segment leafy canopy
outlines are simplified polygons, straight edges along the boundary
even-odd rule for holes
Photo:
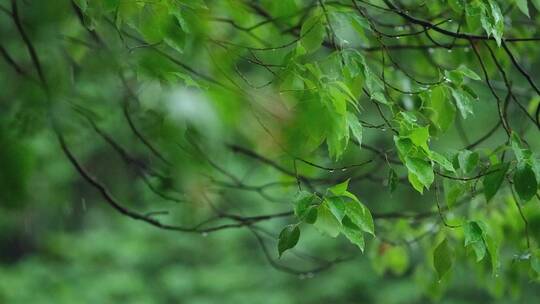
[[[0,84],[3,92],[0,135],[2,170],[3,187],[16,190],[2,196],[7,208],[14,208],[29,192],[17,143],[25,143],[28,155],[42,156],[32,141],[57,141],[57,153],[64,163],[71,163],[72,180],[82,179],[115,212],[161,229],[192,233],[207,233],[239,226],[252,234],[275,269],[303,274],[326,269],[359,256],[369,256],[381,270],[388,266],[398,272],[407,267],[429,267],[428,280],[449,282],[453,267],[472,264],[480,274],[493,274],[489,281],[516,277],[512,262],[523,264],[516,276],[538,280],[540,160],[537,152],[540,145],[540,93],[537,72],[539,56],[540,1],[454,0],[416,1],[304,1],[300,0],[260,1],[160,0],[152,1],[87,0],[2,2]],[[332,262],[297,268],[292,260],[302,256],[289,254],[299,247],[317,254],[338,253]],[[303,240],[313,240],[315,232],[318,246]],[[276,236],[269,241],[263,235]]]

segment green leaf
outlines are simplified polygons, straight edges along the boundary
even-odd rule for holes
[[[83,13],[85,12],[88,7],[88,1],[86,0],[74,0],[74,3],[80,8]]]
[[[492,270],[493,276],[498,276],[500,267],[499,252],[499,242],[497,241],[489,235],[485,235],[484,238],[492,265]]]
[[[524,14],[528,17],[530,17],[529,13],[528,2],[527,0],[514,0],[516,4],[520,10]]]
[[[430,112],[429,118],[435,125],[438,128],[443,132],[445,131],[452,125],[455,118],[456,109],[453,103],[449,99],[447,95],[447,91],[444,86],[436,86],[431,92],[428,96],[422,94],[421,96],[425,104],[428,105]]]
[[[332,196],[330,197],[326,197],[324,200],[325,205],[329,207],[328,208],[334,216],[340,223],[345,215],[345,202],[341,197],[337,196]]]
[[[518,162],[522,162],[525,161],[526,155],[526,150],[523,146],[523,144],[517,133],[513,132],[512,131],[511,138],[511,145],[515,155]]]
[[[533,159],[532,152],[524,146],[524,145],[516,132],[512,132],[511,137],[511,145],[514,153],[518,162],[518,164],[525,163],[526,163],[532,166],[533,164]]]
[[[298,226],[299,225],[288,225],[281,231],[279,235],[278,246],[278,251],[280,258],[286,250],[293,248],[298,242],[300,237],[300,230]]]
[[[461,84],[461,89],[470,95],[474,100],[478,100],[479,98],[477,94],[476,94],[472,88],[467,85],[463,84],[462,86]]]
[[[457,107],[460,112],[460,113],[465,120],[470,114],[473,114],[473,108],[474,98],[469,93],[464,90],[460,88],[451,88],[451,92],[453,97],[456,102]]]
[[[364,29],[369,29],[369,25],[367,23],[364,19],[354,12],[348,11],[333,11],[328,14],[331,24],[333,33],[337,39],[337,42],[344,47],[347,47],[351,41],[352,41],[357,37],[361,37],[367,39],[365,36]]]
[[[457,201],[458,198],[465,192],[466,188],[464,184],[464,182],[456,180],[448,179],[444,179],[443,181],[443,185],[444,189],[446,202],[449,207],[453,207],[453,206]]]
[[[465,7],[464,6],[462,2],[462,0],[449,0],[448,3],[451,9],[455,11],[453,12],[462,12]]]
[[[464,225],[465,245],[466,246],[467,246],[475,242],[479,242],[483,241],[483,230],[477,222],[473,221],[469,221]]]
[[[423,192],[425,187],[423,183],[418,179],[417,175],[413,174],[409,171],[409,173],[407,176],[408,179],[410,183],[413,187],[416,190],[420,193],[423,194]]]
[[[536,9],[540,11],[540,0],[532,0],[532,2],[536,8]]]
[[[310,224],[314,224],[316,221],[318,217],[318,207],[314,205],[312,205],[306,210],[305,215],[300,219],[302,220],[306,223]]]
[[[289,15],[291,11],[295,11],[299,8],[298,7],[295,1],[295,0],[283,0],[279,1],[268,1],[269,10],[272,14],[272,16],[277,17],[284,17]],[[192,0],[188,0],[186,1],[190,1]]]
[[[477,166],[479,161],[479,157],[478,153],[467,150],[461,150],[458,155],[458,159],[459,165],[463,172],[465,173],[469,173],[473,171],[474,171]]]
[[[348,184],[350,179],[348,179],[344,181],[329,188],[328,190],[335,195],[340,196],[347,192]]]
[[[470,245],[473,249],[475,253],[476,257],[476,261],[478,262],[482,260],[483,260],[486,255],[487,251],[487,248],[484,242],[484,241],[480,242],[477,242],[473,243]]]
[[[354,224],[354,223],[350,218],[346,216],[343,220],[342,232],[347,238],[352,243],[358,246],[363,253],[365,247],[365,243],[364,238],[362,232],[358,226]]]
[[[162,41],[165,37],[167,29],[171,24],[172,20],[174,20],[173,16],[170,16],[167,7],[163,5],[154,5],[150,6],[148,5],[139,11],[139,23],[138,29],[148,43],[158,43]]]
[[[438,275],[439,280],[443,278],[446,273],[450,270],[453,264],[454,254],[453,249],[449,245],[447,239],[444,239],[435,249],[433,253],[433,260],[435,269]]]
[[[538,189],[538,183],[534,172],[530,164],[522,162],[518,164],[513,179],[514,187],[520,199],[526,202],[530,200],[536,193]]]
[[[499,189],[502,184],[504,180],[505,175],[509,167],[509,163],[500,163],[494,166],[493,166],[488,169],[489,173],[483,179],[484,194],[487,202],[489,202],[495,195]]]
[[[538,249],[537,249],[532,253],[531,260],[531,267],[539,276],[540,274],[540,250]]]
[[[483,27],[482,18],[486,8],[484,4],[482,2],[478,1],[473,1],[475,2],[467,2],[467,5],[465,6],[466,16],[466,21],[468,29],[471,30],[477,31],[478,29]]]
[[[301,44],[308,52],[312,52],[318,49],[322,43],[324,39],[324,33],[325,35],[324,27],[322,23],[322,19],[323,19],[321,14],[314,14],[308,18],[302,25],[300,34],[301,38]]]
[[[481,226],[477,222],[473,221],[468,221],[464,226],[465,243],[465,247],[471,246],[475,252],[478,261],[482,260],[485,256],[487,250],[486,245],[484,241],[484,232]]]
[[[309,215],[310,209],[313,205],[312,204],[316,197],[316,195],[312,193],[305,191],[300,191],[297,195],[293,203],[294,207],[294,212],[297,218],[301,220],[303,220]]]
[[[449,71],[445,71],[445,75],[448,80],[455,86],[458,87],[462,85],[464,79],[463,78],[463,74],[460,72],[456,70],[453,70]]]
[[[376,101],[382,104],[388,105],[389,104],[390,104],[386,98],[384,94],[385,93],[379,92],[375,92],[370,95],[371,99]]]
[[[359,147],[361,145],[362,141],[363,132],[363,128],[359,120],[353,114],[349,112],[347,117],[347,121],[352,134],[358,143]]]
[[[451,172],[455,172],[455,169],[452,163],[444,156],[434,151],[430,151],[430,158],[439,165],[446,170]]]
[[[405,164],[410,174],[413,174],[417,179],[425,188],[429,188],[429,186],[433,183],[434,179],[434,175],[433,170],[431,164],[427,161],[423,159],[414,157],[405,157]]]
[[[429,150],[427,143],[429,139],[429,129],[426,125],[426,127],[419,127],[412,130],[408,136],[410,138],[414,145],[421,147],[424,151],[428,152]]]
[[[394,141],[400,155],[404,156],[409,154],[414,148],[412,141],[409,138],[394,136]]]
[[[350,219],[354,224],[361,228],[361,230],[374,235],[374,222],[371,213],[367,207],[357,200],[353,200],[345,203],[345,213]]]
[[[334,117],[330,128],[327,133],[327,144],[329,153],[332,158],[336,160],[340,158],[346,149],[349,142],[349,127],[347,123],[347,120],[345,115],[342,116]]]
[[[493,36],[500,47],[502,39],[504,28],[504,18],[501,11],[499,6],[495,0],[485,0],[489,6],[485,5],[479,1],[474,2],[480,6],[481,13],[480,16],[482,26],[485,30],[488,36]]]
[[[339,235],[341,228],[341,224],[332,213],[324,203],[318,209],[318,214],[316,222],[315,221],[314,226],[322,233],[332,237],[336,237]]]
[[[331,96],[332,103],[334,106],[335,112],[339,114],[340,115],[345,115],[347,112],[347,99],[349,98],[346,93],[345,93],[338,87],[334,85],[327,85],[326,88],[326,92],[328,92],[329,96]]]
[[[188,87],[198,88],[202,88],[202,86],[189,75],[184,73],[178,72],[172,72],[172,74],[179,78],[183,81],[185,86]]]
[[[476,80],[481,80],[481,77],[473,71],[467,67],[463,65],[461,65],[455,70],[461,73],[463,75],[471,79]]]

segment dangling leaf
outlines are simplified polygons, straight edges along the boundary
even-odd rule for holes
[[[489,202],[495,195],[504,181],[504,178],[509,167],[509,163],[500,163],[494,166],[493,166],[488,169],[489,173],[483,179],[484,194],[487,202]]]
[[[323,23],[322,25],[323,18],[321,14],[314,14],[308,18],[302,25],[300,33],[301,39],[301,43],[307,52],[312,52],[318,49],[323,42],[325,33]]]
[[[354,224],[352,220],[348,217],[346,216],[343,220],[343,224],[342,231],[343,233],[347,238],[352,243],[358,246],[363,253],[365,247],[365,243],[364,238],[362,232],[358,226]]]
[[[519,163],[514,174],[513,181],[514,187],[520,199],[526,202],[527,201],[531,200],[533,196],[537,193],[538,189],[538,183],[536,179],[536,176],[530,165],[526,163]]]
[[[280,258],[284,252],[289,249],[293,248],[298,243],[300,236],[300,230],[298,226],[299,225],[287,225],[281,232],[279,236],[278,243],[278,251]]]
[[[448,243],[447,239],[444,239],[435,249],[433,253],[433,258],[434,266],[438,276],[439,280],[442,279],[451,268],[454,262],[454,252]]]

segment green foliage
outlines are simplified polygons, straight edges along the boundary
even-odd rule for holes
[[[495,0],[486,0],[482,1],[474,1],[473,3],[479,8],[481,21],[482,26],[488,35],[492,35],[496,40],[498,45],[502,44],[501,43],[504,30],[504,18],[502,14],[501,10],[498,4]]]
[[[323,41],[325,34],[325,29],[323,25],[323,17],[320,11],[312,14],[302,25],[300,33],[301,39],[301,44],[307,52],[312,52],[318,49],[321,45]]]
[[[520,10],[528,17],[530,17],[529,12],[528,5],[528,1],[526,0],[515,0],[515,3]]]
[[[517,161],[517,165],[514,173],[513,180],[514,187],[519,197],[524,201],[528,201],[537,193],[539,185],[537,180],[537,176],[533,170],[533,166],[535,166],[536,160],[533,158],[532,153],[529,149],[523,147],[523,145],[519,137],[516,133],[512,133],[512,147]]]
[[[317,206],[312,203],[316,200],[316,196],[314,194],[302,191],[297,195],[297,197],[294,202],[294,212],[296,216],[299,220],[304,221],[307,223],[312,224],[316,221],[318,213],[317,212]]]
[[[509,163],[499,163],[489,168],[489,172],[483,179],[483,183],[485,198],[488,203],[495,195],[501,186],[503,182],[509,167]]]
[[[439,280],[443,278],[451,268],[454,262],[454,258],[453,256],[454,252],[452,247],[448,243],[447,239],[445,239],[440,243],[438,244],[433,253],[433,260],[434,266],[438,276]]]
[[[472,247],[476,255],[477,262],[481,260],[485,257],[487,249],[484,239],[484,232],[479,223],[471,221],[466,223],[464,227],[465,241],[465,247]]]
[[[518,165],[514,174],[513,181],[516,191],[520,198],[524,201],[528,201],[536,194],[538,190],[538,186],[535,175],[530,165],[524,164],[522,163]]]
[[[61,1],[4,1],[0,3],[0,105],[0,273],[9,283],[0,283],[0,303],[48,302],[17,294],[12,290],[30,290],[42,274],[62,269],[66,286],[77,276],[95,277],[70,286],[70,290],[97,289],[95,298],[85,294],[84,302],[138,302],[106,286],[117,284],[130,291],[143,290],[157,269],[165,269],[169,280],[187,285],[206,259],[217,282],[199,288],[215,291],[214,299],[193,296],[185,301],[205,304],[230,293],[228,275],[247,265],[242,277],[281,271],[296,275],[268,288],[281,291],[227,302],[339,302],[400,303],[440,301],[442,297],[490,302],[537,302],[536,284],[539,280],[540,211],[538,207],[540,179],[540,106],[538,41],[540,0],[328,1],[287,0],[235,1],[185,0],[126,1],[112,0],[65,0]],[[98,263],[128,268],[148,254],[148,261],[119,278],[101,281],[91,270]],[[138,293],[140,303],[175,302],[174,288],[153,286],[146,297]],[[125,228],[124,220],[171,232],[171,236],[159,237],[144,230],[139,243],[134,228]],[[371,288],[364,299],[343,284],[351,282]],[[167,267],[179,259],[197,262],[176,272]],[[164,253],[151,253],[154,239],[162,240]],[[322,288],[287,288],[311,285],[316,272]],[[252,293],[245,288],[256,283],[242,279],[238,293]],[[116,238],[116,224],[130,239]],[[78,236],[90,244],[79,251]],[[100,231],[95,240],[85,232]],[[340,264],[357,263],[362,270]],[[76,270],[64,269],[67,260]],[[78,270],[76,256],[84,257]],[[385,292],[381,285],[400,292]],[[77,301],[67,295],[65,302]],[[199,290],[195,284],[186,289]]]
[[[368,208],[362,204],[354,194],[348,191],[349,179],[327,189],[326,195],[322,198],[322,202],[318,205],[310,205],[316,196],[305,192],[300,192],[298,198],[295,203],[295,214],[299,219],[304,221],[309,224],[313,224],[323,233],[335,238],[341,233],[352,243],[356,245],[363,251],[365,247],[365,243],[363,233],[368,233],[375,236],[375,231],[373,218]],[[281,248],[281,235],[278,247]],[[280,253],[283,250],[279,249]],[[316,215],[312,214],[316,212]]]
[[[299,240],[300,236],[300,230],[298,226],[299,225],[290,225],[288,226],[287,226],[281,231],[279,235],[278,246],[278,252],[280,257],[285,251],[294,247],[295,247]]]

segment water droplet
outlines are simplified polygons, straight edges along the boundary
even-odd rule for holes
[[[453,19],[448,19],[449,24],[450,23],[453,22]]]
[[[464,49],[465,52],[469,52],[470,51],[470,47],[469,49],[468,47]]]
[[[202,233],[201,234],[202,237],[207,237],[208,235],[208,233],[206,232],[204,232]]]
[[[452,52],[452,49],[448,49],[447,52],[450,53]]]
[[[349,44],[349,41],[347,40],[343,40],[342,43],[345,44]]]
[[[396,36],[396,39],[400,39],[401,37],[400,36]]]
[[[314,277],[314,273],[310,272],[308,273],[307,274],[307,278],[309,278],[310,279]]]
[[[435,52],[434,51],[434,49],[432,48],[428,48],[428,52],[431,53]]]
[[[342,168],[341,171],[343,172],[347,171],[347,168]]]
[[[330,169],[329,172],[332,173],[335,171],[332,169]]]
[[[300,280],[304,280],[306,277],[304,274],[300,274],[298,277]]]
[[[386,132],[388,130],[386,128],[382,128],[381,131]]]

